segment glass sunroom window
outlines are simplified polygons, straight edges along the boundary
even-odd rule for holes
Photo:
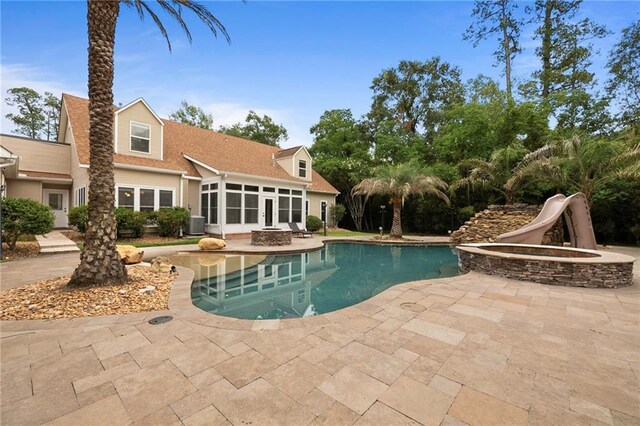
[[[290,203],[290,198],[286,197],[280,196],[278,202],[278,221],[281,223],[289,223]]]
[[[256,194],[245,194],[245,209],[244,213],[245,217],[245,222],[243,223],[250,224],[254,224],[258,223],[258,218],[259,196]]]
[[[229,224],[240,224],[242,217],[242,193],[235,193],[227,192],[226,195],[226,205],[227,203],[226,212],[226,222]]]

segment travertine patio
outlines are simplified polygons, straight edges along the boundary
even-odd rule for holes
[[[6,425],[55,424],[296,424],[425,424],[429,425],[482,424],[494,425],[541,424],[640,424],[640,290],[637,264],[635,286],[616,290],[555,287],[509,280],[472,273],[454,278],[400,284],[359,305],[333,313],[304,319],[261,321],[236,320],[207,314],[191,307],[184,292],[190,273],[183,270],[170,306],[174,321],[161,325],[149,325],[146,320],[166,312],[70,320],[1,322],[1,422]],[[42,271],[54,264],[59,272],[65,262],[75,262],[70,254],[32,259],[30,269]],[[3,278],[25,279],[2,264]],[[625,249],[625,253],[640,257],[639,249]]]

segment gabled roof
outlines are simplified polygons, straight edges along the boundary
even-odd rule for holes
[[[115,113],[116,115],[139,103],[142,103],[162,126],[164,126],[164,122],[163,121],[148,104],[143,98],[139,98],[135,100],[124,106],[119,108]]]
[[[164,119],[160,119],[163,124],[164,154],[163,161],[135,156],[123,155],[119,153],[114,153],[114,163],[119,163],[165,169],[176,171],[184,171],[187,175],[196,177],[200,176],[191,159],[204,164],[223,173],[234,173],[283,180],[301,184],[310,184],[309,190],[338,194],[338,191],[317,173],[313,171],[311,183],[290,175],[273,159],[280,153],[295,150],[292,154],[305,147],[282,149],[264,144]],[[89,131],[88,100],[63,93],[63,100],[66,104],[78,156],[81,164],[89,164]],[[118,108],[114,107],[114,113]]]
[[[278,159],[283,158],[290,157],[296,154],[303,146],[295,146],[297,147],[293,147],[279,150],[275,155],[275,158]]]

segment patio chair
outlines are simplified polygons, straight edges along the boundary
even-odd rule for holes
[[[299,237],[305,238],[307,234],[308,235],[313,236],[313,233],[302,228],[301,224],[299,225],[300,224],[293,222],[288,223],[288,224],[291,229],[293,234],[295,234]]]

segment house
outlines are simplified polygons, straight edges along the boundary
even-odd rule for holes
[[[114,171],[117,206],[147,212],[174,206],[187,207],[193,216],[204,216],[206,233],[223,237],[243,235],[264,227],[287,227],[288,222],[306,222],[306,215],[315,215],[326,221],[329,207],[334,204],[338,191],[313,169],[313,160],[304,146],[283,149],[183,124],[160,118],[141,97],[122,107],[114,107]],[[56,214],[56,227],[66,228],[68,208],[84,205],[88,201],[89,137],[88,100],[63,93],[58,137],[56,142],[41,141],[12,135],[0,135],[3,184],[6,180],[6,196],[30,198],[50,206]]]

